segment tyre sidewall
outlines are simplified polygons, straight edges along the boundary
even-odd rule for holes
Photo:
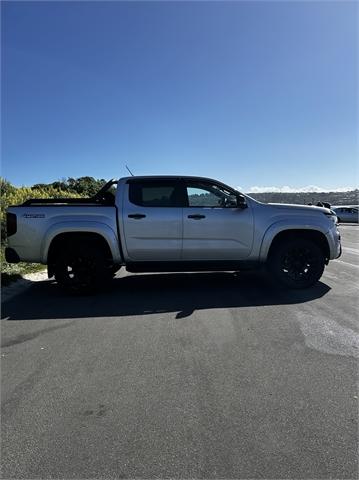
[[[307,239],[294,239],[279,243],[271,254],[268,263],[270,274],[274,276],[280,283],[282,285],[288,288],[295,289],[309,288],[315,284],[319,280],[323,273],[325,265],[325,260],[323,252],[315,242]],[[291,250],[301,248],[309,249],[311,253],[315,258],[315,263],[310,270],[307,276],[303,276],[301,280],[295,280],[282,270],[284,256]]]
[[[63,249],[58,255],[55,266],[55,278],[58,284],[67,291],[74,294],[90,294],[96,292],[103,283],[106,278],[105,257],[103,250],[95,245],[74,243],[75,244],[66,244]],[[91,263],[91,267],[88,274],[88,280],[80,282],[73,281],[69,278],[68,271],[68,267],[75,259],[82,259]]]

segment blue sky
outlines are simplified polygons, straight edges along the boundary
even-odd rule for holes
[[[137,174],[189,174],[213,177],[248,191],[252,186],[301,187],[313,185],[329,188],[358,185],[358,2],[290,2],[169,2],[2,2],[2,175],[17,185],[52,181],[67,177],[90,176],[108,178],[126,175],[125,163]]]

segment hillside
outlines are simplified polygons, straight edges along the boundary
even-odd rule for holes
[[[271,192],[263,193],[251,193],[248,195],[259,201],[266,203],[281,203],[304,204],[312,203],[314,205],[318,202],[327,202],[332,205],[358,205],[359,201],[359,191],[357,188],[356,190],[344,192],[328,192],[316,193],[308,192],[286,193]]]

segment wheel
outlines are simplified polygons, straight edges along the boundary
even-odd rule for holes
[[[271,253],[267,265],[271,274],[283,285],[289,288],[296,289],[307,288],[313,285],[319,280],[323,273],[325,264],[324,254],[317,244],[310,240],[300,238],[293,240],[283,241],[277,245]]]
[[[97,246],[89,244],[75,244],[73,245],[67,243],[57,257],[55,265],[55,279],[59,285],[69,292],[76,294],[85,294],[94,293],[106,280],[110,279],[109,269],[106,264],[106,259],[104,251]]]

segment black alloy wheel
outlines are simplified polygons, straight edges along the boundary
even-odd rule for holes
[[[80,294],[87,294],[95,292],[103,282],[105,280],[110,277],[106,264],[106,259],[102,250],[94,245],[73,245],[75,246],[68,245],[58,256],[55,268],[55,278],[59,285],[71,293]]]
[[[279,280],[281,284],[293,289],[307,288],[315,284],[320,278],[324,270],[325,260],[323,253],[319,246],[311,240],[303,239],[284,241],[279,244],[271,254],[268,263],[270,272]]]

